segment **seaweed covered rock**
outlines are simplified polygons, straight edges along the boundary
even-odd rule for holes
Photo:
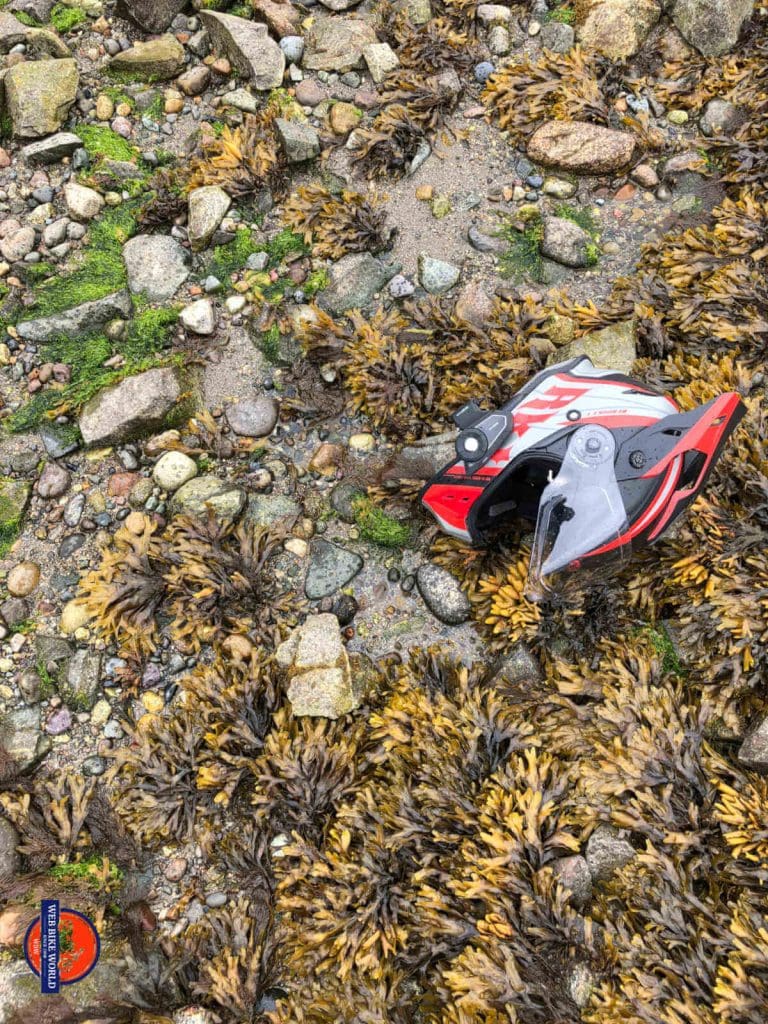
[[[63,334],[71,336],[86,333],[105,324],[114,319],[130,317],[132,310],[131,294],[126,290],[122,290],[74,307],[68,310],[45,317],[22,321],[17,326],[18,334],[27,341],[44,342]]]
[[[131,47],[113,57],[109,67],[111,71],[129,75],[144,81],[159,80],[164,81],[175,77],[184,70],[184,49],[173,35],[167,34],[145,41],[138,41]]]
[[[572,121],[548,121],[535,131],[528,144],[528,154],[529,158],[546,166],[582,174],[601,174],[622,169],[630,163],[636,148],[636,138],[629,133],[586,122]]]

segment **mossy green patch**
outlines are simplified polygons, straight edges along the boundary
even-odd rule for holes
[[[212,260],[207,268],[207,273],[214,276],[223,282],[228,281],[232,274],[242,270],[249,256],[260,250],[259,246],[255,243],[249,230],[244,228],[237,231],[234,238],[230,242],[214,247]]]
[[[590,242],[586,244],[585,250],[587,265],[591,267],[598,264],[600,256],[600,247],[594,242]]]
[[[85,12],[80,8],[67,6],[61,3],[56,3],[52,9],[50,17],[50,21],[54,28],[61,34],[66,34],[85,22],[87,19]]]
[[[274,322],[266,332],[262,333],[259,339],[259,348],[269,362],[274,364],[278,362],[280,347],[280,334],[278,325]]]
[[[569,204],[561,203],[555,209],[555,216],[569,220],[576,224],[589,234],[594,239],[599,235],[599,226],[590,210],[583,208],[575,207]]]
[[[113,341],[100,333],[79,337],[61,336],[41,346],[45,360],[67,364],[72,368],[72,380],[62,388],[40,391],[5,421],[11,432],[23,432],[35,428],[44,417],[61,408],[77,411],[99,391],[129,376],[157,366],[180,362],[179,358],[163,352],[167,347],[171,330],[177,319],[177,310],[172,308],[157,309],[149,307],[138,312],[134,319],[128,324],[123,338]],[[118,368],[103,365],[115,354],[123,355],[124,363]]]
[[[162,93],[158,92],[153,98],[151,102],[144,111],[143,116],[156,123],[162,122],[165,117],[165,102]]]
[[[28,27],[41,27],[42,23],[32,16],[25,12],[18,11],[13,14],[19,22]]]
[[[270,257],[270,265],[275,266],[283,260],[287,255],[295,253],[304,255],[308,253],[309,249],[301,236],[294,233],[289,228],[285,228],[272,238],[267,246]]]
[[[508,242],[508,249],[499,257],[499,267],[501,275],[518,281],[528,276],[535,281],[541,280],[543,269],[543,261],[540,250],[540,246],[543,235],[543,226],[539,218],[531,221],[521,230],[509,224],[499,234]]]
[[[664,672],[672,673],[678,675],[684,675],[684,670],[672,640],[663,622],[656,625],[648,625],[639,631],[648,637],[654,649],[662,658],[662,667]]]
[[[99,91],[107,96],[117,106],[124,103],[128,105],[132,108],[135,106],[135,100],[124,90],[117,86],[106,86]]]
[[[77,267],[68,273],[64,273],[45,283],[37,290],[35,303],[29,310],[28,319],[48,316],[103,297],[125,287],[126,275],[122,255],[122,246],[136,231],[135,209],[133,204],[111,208],[97,221],[92,224],[90,230],[90,244],[85,248],[82,259]]]
[[[329,283],[329,277],[328,272],[324,269],[318,269],[310,273],[301,288],[307,297],[312,297],[327,287]]]
[[[367,497],[361,497],[354,504],[354,510],[355,522],[359,529],[362,538],[378,545],[390,548],[403,548],[409,541],[411,532],[408,526],[398,521],[373,504]]]
[[[79,861],[54,865],[49,871],[50,877],[62,883],[84,881],[96,889],[100,889],[111,883],[116,884],[122,880],[124,874],[117,865],[108,862],[106,879],[104,875],[104,863],[102,857],[96,854],[92,854]]]
[[[127,162],[132,162],[136,160],[139,150],[117,133],[105,126],[89,124],[79,124],[76,130],[90,159],[95,162],[106,159]]]
[[[549,13],[547,20],[571,25],[575,22],[576,12],[572,7],[565,5],[560,5]]]
[[[29,499],[30,489],[29,484],[25,482],[6,477],[0,477],[0,557],[4,557],[19,535],[24,513]]]

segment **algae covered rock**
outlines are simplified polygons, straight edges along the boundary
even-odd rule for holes
[[[673,0],[671,11],[672,20],[684,38],[704,55],[718,55],[728,52],[734,48],[743,27],[752,14],[753,8],[753,0]]]
[[[7,73],[4,80],[6,103],[14,135],[20,138],[38,138],[57,131],[75,100],[79,78],[76,62],[67,58],[16,64]]]
[[[132,301],[128,291],[123,290],[77,306],[63,312],[42,318],[23,321],[17,325],[18,334],[26,340],[37,342],[45,342],[58,335],[65,334],[71,336],[86,332],[103,325],[114,319],[129,317],[132,311]]]
[[[27,482],[8,478],[0,477],[0,552],[4,552],[13,542],[18,534],[30,494],[30,486]]]
[[[636,53],[661,15],[661,6],[658,0],[588,0],[580,9],[580,23],[577,30],[577,37],[582,46],[591,50],[595,50],[614,60],[622,59]]]
[[[237,486],[212,475],[204,475],[190,480],[182,485],[176,492],[173,499],[173,507],[175,511],[197,515],[205,515],[209,508],[218,518],[235,519],[242,513],[246,499],[244,491]]]
[[[575,339],[559,348],[548,360],[549,365],[569,359],[579,355],[587,355],[596,367],[613,369],[625,374],[630,374],[636,355],[637,330],[635,321],[631,320],[610,325],[600,330]]]
[[[163,32],[170,27],[172,21],[186,6],[188,0],[119,0],[117,7],[118,11],[121,15],[126,16],[147,32],[152,33]]]
[[[184,70],[184,49],[174,36],[168,34],[136,44],[128,49],[117,54],[112,60],[109,66],[110,71],[126,75],[144,81],[167,80],[175,77]]]

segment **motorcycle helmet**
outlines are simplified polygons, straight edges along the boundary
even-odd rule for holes
[[[535,525],[526,593],[532,600],[542,600],[574,569],[602,567],[627,560],[632,550],[655,541],[698,495],[729,437],[746,410],[735,392],[724,394],[694,410],[682,413],[671,397],[615,371],[596,368],[588,357],[580,356],[539,372],[511,399],[496,411],[484,411],[474,402],[467,403],[452,417],[457,426],[456,457],[422,488],[421,499],[444,531],[474,545],[487,545],[513,516],[533,521]]]

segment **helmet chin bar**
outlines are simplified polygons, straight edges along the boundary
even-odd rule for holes
[[[593,424],[578,428],[571,437],[565,456],[556,477],[547,484],[541,496],[525,594],[532,600],[541,601],[552,589],[552,577],[561,570],[578,562],[581,557],[620,537],[628,525],[627,517],[615,472],[616,443],[610,431],[599,425]],[[619,558],[626,555],[625,548],[618,548]]]

